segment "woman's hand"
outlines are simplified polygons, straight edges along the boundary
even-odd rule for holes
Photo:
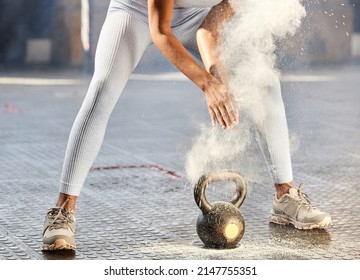
[[[212,124],[214,127],[218,122],[224,129],[226,128],[230,129],[239,123],[238,116],[238,110],[233,104],[231,96],[227,88],[214,78],[210,80],[208,85],[205,89],[206,100],[209,113],[211,118]]]
[[[205,89],[206,97],[208,109],[214,126],[217,122],[224,128],[231,128],[238,123],[238,111],[232,100],[231,95],[225,85],[229,83],[226,69],[219,57],[219,52],[225,52],[227,51],[219,48],[219,40],[222,28],[223,28],[225,23],[227,22],[233,17],[234,13],[230,4],[227,0],[224,0],[220,3],[212,8],[198,30],[197,35],[197,40],[200,53],[204,64],[207,71],[211,74],[213,78]]]
[[[174,5],[174,0],[148,0],[150,34],[154,43],[157,47],[169,61],[191,80],[201,89],[205,92],[209,112],[214,126],[217,122],[224,128],[231,128],[238,122],[237,113],[231,102],[231,97],[226,88],[221,84],[220,79],[207,71],[196,62],[177,38],[173,35],[171,28],[171,22]]]

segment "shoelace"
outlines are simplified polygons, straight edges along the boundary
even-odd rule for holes
[[[309,196],[301,191],[301,187],[305,186],[307,184],[305,183],[301,183],[298,187],[294,187],[293,185],[293,188],[297,189],[297,193],[299,197],[300,201],[302,204],[307,206],[309,210],[311,208],[315,209],[314,205],[313,207],[312,205]]]
[[[62,212],[63,211],[66,204],[70,199],[69,196],[58,209],[58,212],[49,226],[52,228],[56,229],[64,227],[64,224],[69,221],[69,219],[66,214],[65,216]]]

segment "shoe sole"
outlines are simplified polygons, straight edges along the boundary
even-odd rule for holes
[[[270,217],[270,222],[277,224],[283,225],[287,225],[292,224],[295,228],[303,230],[320,229],[324,229],[329,228],[332,224],[331,218],[329,217],[324,218],[324,220],[319,223],[314,224],[304,223],[299,222],[290,218],[286,216],[280,215],[276,215],[272,214]]]
[[[75,251],[76,250],[76,246],[67,242],[63,239],[58,239],[52,244],[43,244],[42,249],[44,251],[51,251],[64,250],[68,250]]]

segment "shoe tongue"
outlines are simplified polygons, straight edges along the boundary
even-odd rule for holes
[[[299,196],[298,193],[298,189],[294,188],[290,188],[289,191],[289,195],[292,197],[298,197]]]

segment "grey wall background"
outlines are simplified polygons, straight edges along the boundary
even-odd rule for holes
[[[0,0],[0,69],[35,67],[33,66],[75,68],[91,70],[96,45],[103,21],[106,15],[109,0]],[[358,61],[360,56],[360,0],[304,0],[308,14],[304,21],[301,29],[294,38],[279,46],[279,66],[286,68],[297,68],[327,63],[336,64]],[[89,20],[89,33],[90,47],[89,51],[85,50],[81,38],[82,23],[85,15]],[[146,54],[141,62],[141,66],[156,65],[155,61],[159,59],[160,54],[152,47]],[[88,15],[81,12],[85,4],[90,6]]]

